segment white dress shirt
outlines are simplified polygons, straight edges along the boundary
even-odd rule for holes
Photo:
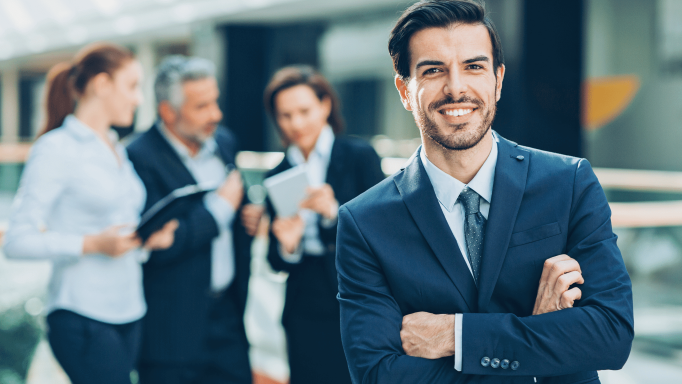
[[[133,250],[119,257],[111,257],[101,254],[82,255],[84,236],[99,233],[113,225],[129,225],[132,232],[137,224],[146,199],[146,192],[122,145],[112,140],[116,153],[87,126],[70,114],[61,127],[49,132],[39,138],[31,149],[13,205],[8,229],[5,235],[4,252],[9,259],[48,259],[54,263],[49,285],[46,309],[49,313],[58,309],[68,310],[92,319],[113,324],[128,323],[139,319],[147,312],[143,292],[141,262],[147,261],[148,253],[140,249]]]
[[[419,156],[433,187],[443,213],[454,236],[464,259],[471,272],[464,232],[465,213],[464,206],[458,200],[459,194],[466,188],[470,188],[480,195],[480,212],[487,220],[490,208],[498,150],[497,138],[493,132],[493,143],[491,151],[486,160],[473,179],[466,185],[443,171],[430,162],[426,155],[423,146],[420,150]],[[455,314],[455,339],[456,343],[455,362],[455,370],[462,371],[462,314]]]
[[[322,130],[313,149],[306,160],[299,148],[292,144],[287,150],[287,159],[293,167],[305,164],[309,183],[311,187],[319,187],[325,184],[333,146],[335,140],[335,136],[331,127],[327,125]],[[320,220],[320,215],[311,210],[304,209],[299,213],[305,223],[305,228],[302,243],[302,250],[293,254],[287,254],[282,248],[280,251],[287,261],[294,262],[300,260],[301,252],[311,256],[323,256],[325,253],[325,248],[319,237],[318,220]],[[337,217],[330,220],[322,218],[321,224],[326,227],[331,227],[336,223]]]
[[[218,226],[219,235],[212,240],[211,257],[211,287],[213,291],[218,292],[228,287],[233,280],[235,272],[232,224],[235,217],[235,210],[226,200],[218,196],[216,192],[211,192],[205,195],[204,202],[206,208],[214,218]],[[213,137],[206,140],[201,148],[193,157],[190,153],[189,149],[175,137],[159,122],[160,131],[174,149],[197,183],[203,187],[215,189],[222,185],[228,175],[226,166],[218,153],[218,145]]]

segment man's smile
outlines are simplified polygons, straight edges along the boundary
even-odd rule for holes
[[[467,120],[473,116],[473,112],[479,108],[472,106],[467,106],[458,108],[448,107],[438,110],[438,113],[442,115],[445,119],[447,121],[451,123],[461,123]]]

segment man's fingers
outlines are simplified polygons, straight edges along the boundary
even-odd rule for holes
[[[171,220],[164,225],[164,231],[173,232],[179,227],[179,221],[176,219],[172,219],[174,220]]]
[[[558,277],[555,285],[554,286],[554,292],[561,293],[567,291],[569,287],[573,284],[583,284],[584,280],[581,274],[577,271],[573,271],[562,275]]]
[[[547,278],[548,283],[552,284],[558,280],[562,276],[571,272],[576,272],[581,273],[581,270],[579,264],[576,260],[569,258],[570,259],[560,260],[554,263],[550,269]]]
[[[553,268],[556,263],[560,261],[571,259],[568,255],[562,254],[563,255],[558,255],[545,260],[543,267],[542,275],[540,280],[541,282],[546,281],[549,279],[550,272]]]
[[[560,305],[561,309],[572,308],[576,300],[580,300],[582,296],[582,293],[580,289],[575,287],[565,292],[561,295]]]

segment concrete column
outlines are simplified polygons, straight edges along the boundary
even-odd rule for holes
[[[2,86],[1,90],[2,94],[1,98],[2,118],[1,122],[2,134],[2,142],[17,142],[19,137],[19,73],[17,67],[6,67],[1,70],[0,74],[2,82]]]
[[[153,42],[149,41],[143,41],[136,46],[136,55],[143,68],[143,74],[142,91],[144,99],[138,110],[136,118],[135,131],[145,131],[153,124],[156,118],[156,104],[153,87],[155,74],[156,54]]]
[[[219,84],[222,84],[225,77],[225,65],[226,43],[224,35],[213,22],[202,22],[193,26],[190,47],[190,55],[204,58],[212,61],[216,67],[216,78]]]

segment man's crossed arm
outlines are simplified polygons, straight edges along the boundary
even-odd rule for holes
[[[407,355],[429,359],[435,359],[454,355],[456,350],[455,329],[455,314],[433,314],[425,312],[418,312],[404,316],[400,333],[403,349]],[[534,307],[533,316],[573,307],[574,302],[581,298],[582,292],[578,287],[570,288],[571,285],[584,283],[579,263],[567,255],[560,255],[545,260]]]

